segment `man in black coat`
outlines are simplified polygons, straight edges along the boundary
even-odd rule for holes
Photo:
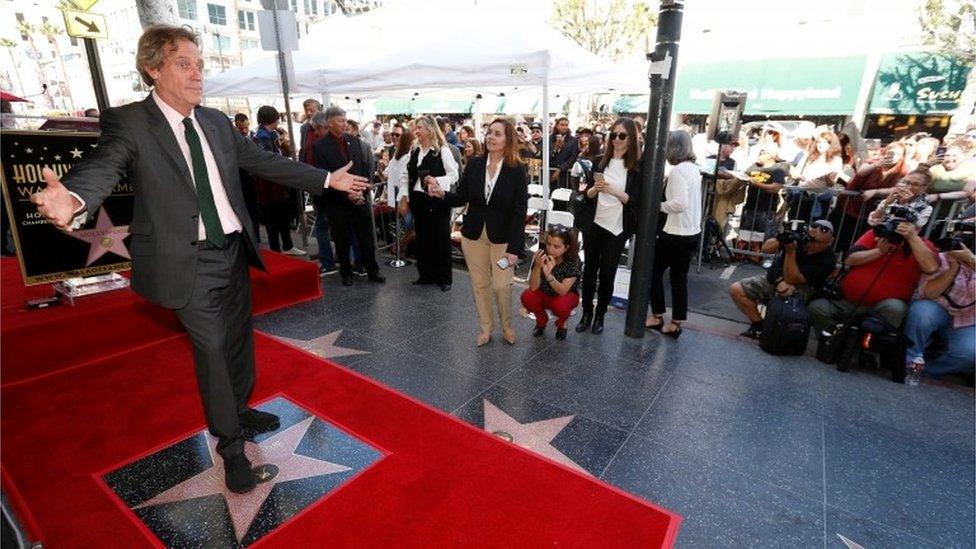
[[[325,211],[330,222],[343,285],[352,286],[352,266],[350,260],[350,246],[352,235],[355,235],[360,262],[366,268],[368,280],[382,284],[386,279],[380,274],[375,254],[371,217],[372,209],[368,194],[357,191],[345,192],[327,189],[317,201],[316,206]],[[316,167],[332,170],[352,162],[350,173],[367,178],[370,174],[371,159],[364,157],[365,148],[359,138],[346,133],[347,122],[344,110],[332,105],[322,113],[316,113],[313,117],[313,126],[321,127],[323,118],[328,132],[313,145],[313,162]]]
[[[553,132],[550,138],[550,180],[551,188],[568,188],[570,171],[579,154],[578,141],[570,132],[569,121],[565,116],[556,119]]]

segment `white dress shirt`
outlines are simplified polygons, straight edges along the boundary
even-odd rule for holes
[[[701,212],[702,192],[701,176],[699,166],[692,162],[688,161],[679,164],[671,169],[665,191],[665,201],[661,203],[661,211],[668,215],[663,231],[669,234],[683,236],[694,235],[700,233],[702,216]]]
[[[486,205],[490,199],[499,175],[502,168],[503,162],[499,161],[496,166],[495,172],[493,176],[490,173],[491,162],[490,164],[490,158],[486,160],[485,182],[484,193]]]
[[[383,173],[387,179],[387,201],[390,206],[395,206],[399,197],[407,195],[407,172],[406,168],[410,158],[409,152],[398,159],[391,159]]]
[[[450,145],[445,144],[441,148],[439,153],[446,175],[440,176],[434,178],[443,190],[448,191],[452,185],[458,181],[459,175],[459,168],[450,149]],[[417,161],[418,166],[422,163],[425,157],[433,148],[420,148]],[[415,192],[424,192],[419,177],[413,188]]]
[[[605,229],[614,235],[620,235],[623,231],[623,204],[617,197],[605,192],[600,192],[597,197],[598,201],[594,218],[594,223]],[[607,165],[603,173],[605,182],[613,188],[623,192],[626,188],[627,170],[622,159],[614,158]]]
[[[231,206],[219,172],[218,166],[204,131],[195,118],[195,113],[191,110],[189,116],[196,131],[200,138],[208,177],[216,207],[224,234],[243,231],[243,226]],[[178,144],[191,174],[193,174],[193,167],[190,150],[185,134],[184,117],[178,112],[163,101],[153,91],[152,96],[165,117],[175,135]],[[200,240],[206,240],[206,234],[201,215],[198,220],[198,234]]]

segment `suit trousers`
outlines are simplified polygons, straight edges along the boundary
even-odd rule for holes
[[[651,292],[651,305],[652,313],[656,315],[663,315],[666,310],[666,306],[663,279],[665,271],[670,271],[670,282],[672,294],[672,319],[678,321],[687,320],[688,296],[687,275],[691,260],[697,250],[698,246],[700,233],[693,235],[673,235],[662,232],[658,238],[654,265],[652,273]]]
[[[584,247],[585,257],[582,284],[582,307],[585,312],[594,312],[593,305],[593,299],[595,292],[597,296],[596,314],[602,316],[607,310],[613,291],[615,278],[621,255],[627,240],[626,233],[615,235],[593,222],[584,235]]]
[[[229,237],[225,249],[198,249],[197,270],[189,303],[184,307],[174,311],[189,335],[192,343],[197,382],[209,431],[218,438],[217,452],[224,458],[243,453],[244,441],[238,414],[245,411],[255,382],[255,368],[250,278],[242,234]]]
[[[495,244],[490,242],[487,233],[487,229],[483,228],[480,238],[475,240],[462,237],[462,248],[471,279],[474,297],[479,320],[480,331],[489,335],[493,330],[492,298],[493,294],[497,306],[502,328],[510,331],[512,327],[511,301],[514,276],[514,265],[502,270],[496,263],[506,254],[507,243]]]
[[[342,278],[352,276],[352,265],[350,259],[350,247],[354,236],[359,248],[360,262],[370,275],[378,274],[379,269],[375,255],[374,243],[371,220],[372,210],[368,205],[338,204],[330,204],[326,205],[326,213],[330,226],[332,237],[335,243],[335,253]]]
[[[416,264],[421,282],[443,285],[452,283],[451,232],[451,210],[440,199],[432,199],[423,193],[411,192],[409,205],[414,217],[415,228]]]
[[[288,250],[294,247],[291,236],[291,229],[290,222],[294,205],[290,203],[275,203],[271,204],[259,204],[261,213],[268,235],[269,246],[272,251],[279,252],[283,250]]]

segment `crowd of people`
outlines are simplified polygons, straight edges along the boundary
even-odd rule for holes
[[[911,347],[910,359],[917,359],[936,333],[948,348],[927,373],[972,372],[974,345],[972,244],[964,241],[959,249],[939,251],[932,241],[946,232],[946,219],[974,217],[957,206],[976,197],[976,137],[949,135],[942,140],[923,134],[908,135],[875,150],[860,148],[852,131],[802,125],[791,134],[776,122],[764,124],[754,136],[743,133],[718,145],[686,126],[670,133],[665,149],[667,179],[662,198],[647,328],[677,339],[689,312],[688,274],[690,262],[707,248],[729,245],[732,260],[765,264],[766,274],[735,282],[728,291],[750,324],[742,336],[759,339],[764,324],[761,306],[774,296],[796,295],[808,304],[816,331],[828,333],[839,323],[870,314],[921,341]],[[331,171],[351,162],[350,172],[370,179],[375,194],[326,192],[314,202],[321,275],[338,272],[347,286],[355,273],[383,282],[377,266],[371,203],[389,206],[404,230],[398,241],[416,261],[417,284],[451,290],[453,247],[459,248],[471,276],[479,325],[476,346],[488,344],[498,323],[505,343],[515,344],[511,297],[515,266],[529,263],[521,305],[536,318],[535,336],[543,336],[550,314],[555,318],[556,339],[566,338],[568,318],[577,307],[582,310],[575,331],[601,334],[623,252],[635,234],[642,173],[643,125],[641,119],[602,117],[572,129],[568,117],[556,118],[547,132],[539,122],[504,116],[482,125],[427,116],[359,125],[334,106],[324,110],[316,99],[305,100],[298,159]],[[571,190],[572,199],[555,207],[572,213],[572,227],[553,225],[535,236],[535,248],[526,254],[529,187],[532,183]],[[295,221],[299,201],[254,180],[255,211],[267,227],[271,248],[300,255],[282,232],[287,213],[268,202],[290,203]],[[280,151],[289,147],[287,135],[264,121],[259,110],[260,130],[251,137],[268,151],[268,131],[278,131]],[[784,243],[778,236],[797,220],[805,222],[800,242]],[[549,136],[550,172],[542,175],[543,139]],[[671,317],[665,320],[665,273],[671,288]],[[957,307],[932,292],[946,283]],[[700,231],[712,221],[718,231],[704,240]],[[242,133],[248,133],[245,114],[234,119]],[[827,296],[823,287],[833,284],[837,291]],[[923,323],[931,333],[920,337]]]
[[[279,125],[281,114],[271,107],[259,108],[254,134],[246,114],[235,117],[236,132],[221,111],[202,106],[203,60],[197,35],[188,28],[154,24],[141,34],[135,55],[139,76],[153,90],[144,100],[100,112],[101,137],[95,153],[77,162],[61,179],[49,167],[41,170],[46,183],[30,197],[39,214],[64,233],[82,227],[125,175],[133,189],[135,206],[131,223],[132,291],[175,314],[189,336],[203,414],[223,462],[226,488],[239,494],[254,491],[259,481],[244,450],[245,435],[279,430],[278,416],[249,406],[256,378],[249,266],[263,268],[256,220],[266,226],[270,246],[300,256],[289,236],[291,219],[305,212],[297,196],[313,196],[322,275],[338,270],[344,285],[351,285],[357,269],[373,283],[385,282],[376,261],[373,192],[383,184],[381,196],[415,233],[416,284],[451,291],[453,210],[465,209],[460,223],[461,248],[469,269],[479,322],[478,347],[491,342],[496,308],[505,343],[516,344],[511,308],[514,270],[523,259],[532,263],[521,303],[536,316],[535,336],[544,336],[550,311],[556,318],[556,338],[567,337],[566,322],[579,300],[583,313],[576,330],[600,334],[624,247],[635,229],[641,189],[642,127],[637,119],[599,120],[572,133],[568,118],[556,119],[553,129],[500,117],[480,128],[429,117],[359,126],[337,107],[306,101],[295,161],[293,140]],[[725,170],[701,170],[707,151],[696,151],[695,137],[683,129],[669,133],[664,149],[668,165],[652,280],[652,303],[646,326],[677,339],[687,314],[687,273],[694,246],[713,215],[725,213],[725,224],[746,244],[739,249],[744,258],[775,256],[766,277],[733,285],[732,297],[752,322],[751,333],[762,332],[757,304],[775,294],[802,294],[817,327],[826,330],[854,314],[873,315],[911,340],[905,360],[928,374],[972,373],[974,358],[974,262],[972,237],[973,205],[944,217],[940,202],[973,197],[973,137],[948,136],[942,143],[927,136],[912,136],[888,145],[877,155],[859,158],[854,136],[825,129],[789,140],[781,128],[770,125],[753,145],[746,136],[718,148],[715,163]],[[569,191],[570,224],[540,225],[532,254],[525,254],[531,180]],[[824,192],[809,207],[808,229],[791,222],[806,216],[804,193],[843,186],[847,194]],[[849,217],[872,228],[852,231],[853,247],[835,243]],[[949,240],[934,247],[927,228],[948,217]],[[670,272],[673,308],[671,321],[664,323],[663,273]],[[840,248],[847,271],[838,282],[830,250]],[[539,173],[540,155],[548,132],[551,173]],[[933,360],[929,343],[936,336],[945,349]],[[792,237],[783,239],[782,222],[789,220]],[[737,153],[749,169],[736,171]],[[727,209],[714,206],[722,196]]]

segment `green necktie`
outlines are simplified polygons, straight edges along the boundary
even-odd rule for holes
[[[225,235],[219,217],[209,179],[200,139],[190,118],[185,118],[183,122],[185,129],[185,135],[191,154],[193,176],[196,186],[198,206],[205,230],[207,241],[216,246],[221,247],[225,244]]]

